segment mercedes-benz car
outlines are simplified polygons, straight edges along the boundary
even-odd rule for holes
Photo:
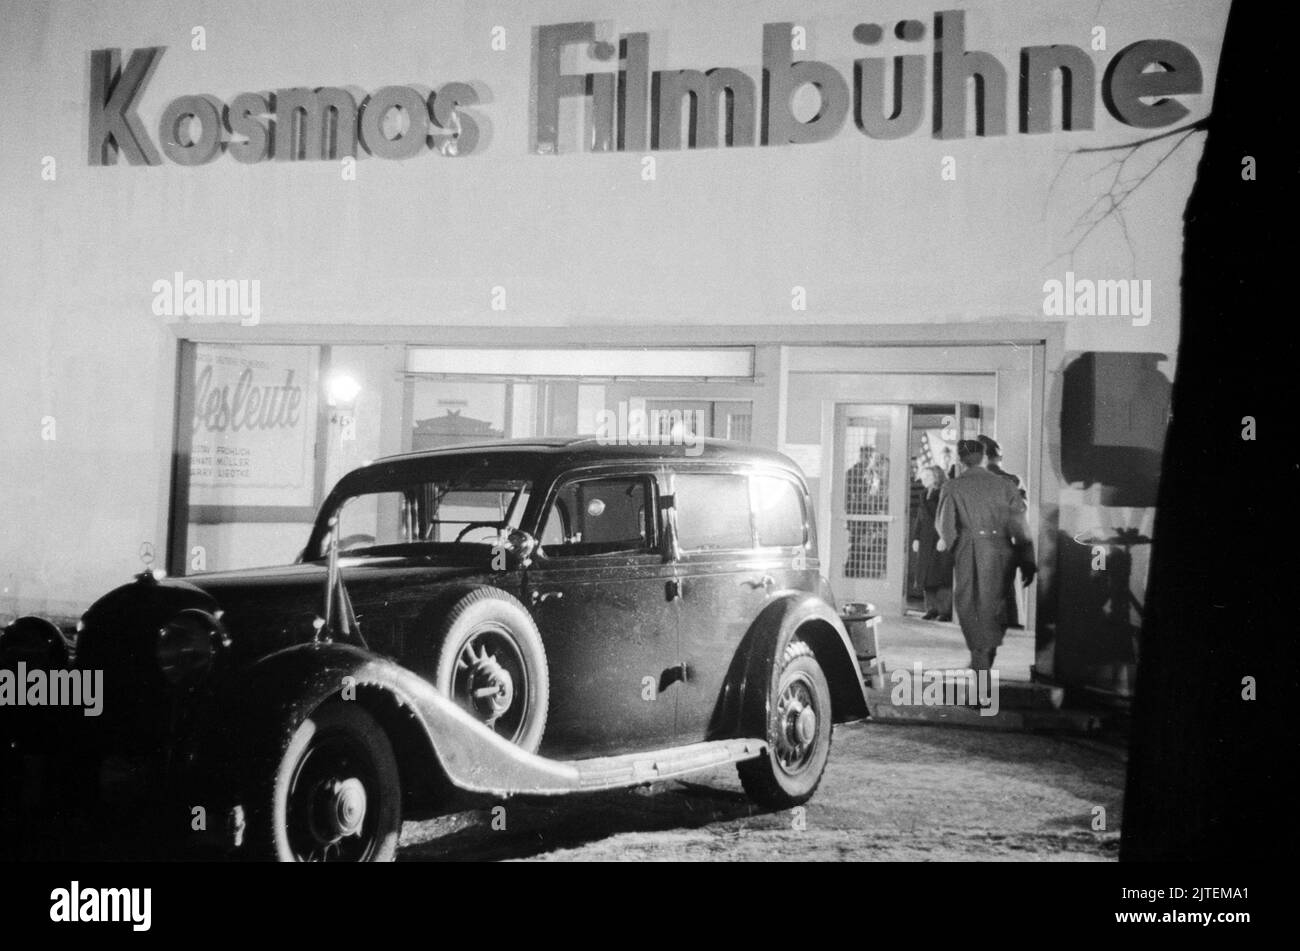
[[[90,763],[117,756],[152,757],[189,802],[220,813],[227,847],[254,856],[285,860],[378,860],[394,858],[402,814],[490,797],[579,793],[656,782],[735,762],[747,794],[767,807],[791,807],[812,797],[827,765],[834,723],[867,715],[862,676],[846,628],[819,568],[813,508],[801,470],[782,454],[709,439],[688,446],[608,444],[591,438],[495,442],[411,453],[380,459],[346,475],[327,496],[296,564],[171,577],[149,570],[95,602],[81,619],[72,662],[55,627],[34,617],[17,620],[0,639],[0,666],[103,671],[102,716],[0,720],[11,748],[58,753]]]

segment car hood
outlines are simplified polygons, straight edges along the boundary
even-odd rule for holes
[[[223,622],[231,632],[277,629],[306,618],[308,624],[324,611],[327,569],[323,561],[280,567],[235,570],[190,576],[184,580],[209,595],[223,611]],[[354,605],[380,606],[403,598],[413,589],[427,590],[429,586],[481,573],[481,569],[462,566],[437,565],[420,558],[340,558],[339,565],[344,584]]]
[[[284,566],[241,569],[157,580],[142,577],[103,596],[84,616],[91,642],[111,635],[119,648],[126,646],[117,635],[140,635],[140,651],[151,656],[153,639],[159,627],[184,608],[198,608],[211,613],[219,612],[222,624],[231,636],[235,659],[251,659],[281,647],[310,640],[315,634],[314,621],[324,613],[327,568],[323,562]],[[362,632],[391,625],[394,614],[414,611],[418,605],[427,604],[437,591],[455,587],[459,579],[482,575],[482,570],[461,565],[436,564],[424,558],[340,558],[340,570],[351,602],[362,621]]]

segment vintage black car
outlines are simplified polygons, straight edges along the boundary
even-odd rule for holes
[[[477,797],[574,793],[649,783],[735,762],[748,795],[770,807],[791,807],[812,797],[828,761],[833,723],[867,715],[862,678],[847,632],[819,570],[812,504],[798,466],[778,453],[707,439],[690,446],[604,445],[594,439],[540,439],[471,445],[386,457],[346,475],[328,496],[296,565],[166,578],[150,570],[98,600],[83,616],[75,646],[75,666],[105,672],[102,716],[69,716],[42,737],[78,757],[161,756],[189,798],[225,816],[231,844],[245,854],[285,860],[380,860],[394,857],[402,814]],[[23,618],[0,638],[0,662],[36,667],[69,663],[52,625]],[[41,743],[38,729],[10,742]]]

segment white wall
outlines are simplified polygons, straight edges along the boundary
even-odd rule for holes
[[[1112,155],[1073,156],[1070,150],[1134,138],[1098,105],[1095,132],[940,142],[924,132],[893,142],[870,141],[849,125],[826,144],[658,154],[656,180],[642,181],[640,154],[529,154],[530,31],[541,24],[593,18],[605,39],[633,29],[650,32],[652,69],[736,66],[758,76],[763,22],[793,19],[808,30],[808,53],[850,75],[854,23],[920,17],[930,29],[936,6],[907,2],[794,4],[772,0],[629,5],[602,0],[268,4],[145,0],[94,3],[1,0],[0,90],[9,106],[0,161],[0,256],[1,415],[6,459],[0,483],[0,612],[77,612],[99,591],[137,569],[141,541],[164,547],[176,327],[151,311],[153,281],[173,275],[262,281],[262,340],[288,324],[376,325],[553,325],[930,323],[1042,319],[1042,282],[1071,268],[1082,276],[1151,279],[1157,308],[1150,327],[1083,317],[1069,321],[1065,349],[1176,351],[1181,215],[1199,156],[1199,137],[1175,154],[1128,202],[1129,240],[1112,221],[1069,258],[1071,225],[1096,196],[1096,174]],[[241,165],[224,156],[203,167],[89,167],[86,160],[89,51],[168,46],[138,111],[152,135],[164,105],[180,94],[208,93],[227,101],[237,93],[291,86],[480,83],[489,101],[474,110],[489,129],[478,155],[360,161],[356,181],[345,181],[336,162]],[[1043,43],[1088,44],[1094,24],[1108,28],[1108,50],[1093,54],[1100,74],[1115,51],[1140,37],[1172,38],[1192,48],[1206,73],[1205,94],[1187,99],[1196,117],[1208,110],[1228,0],[1207,3],[1196,15],[1172,0],[1134,5],[1011,0],[968,5],[967,46],[997,54],[1012,80],[1007,112],[1014,118],[1019,47]],[[807,289],[807,310],[791,311],[791,288]],[[207,51],[189,49],[194,26],[206,28]],[[956,158],[957,181],[940,181],[940,162]],[[492,288],[506,288],[507,310],[490,309]],[[508,49],[491,49],[491,30],[504,26]],[[58,162],[54,181],[40,178],[46,156]],[[57,422],[57,440],[41,439],[47,415]],[[484,341],[509,344],[507,332]]]

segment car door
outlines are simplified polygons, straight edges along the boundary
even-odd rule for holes
[[[712,727],[719,709],[728,674],[745,636],[769,597],[772,566],[755,549],[749,477],[742,472],[715,469],[675,467],[672,480],[677,542],[677,566],[680,586],[679,631],[684,678],[677,705],[677,731],[679,742],[686,743],[713,738]]]
[[[551,695],[542,753],[553,756],[581,757],[671,745],[674,733],[678,659],[676,581],[673,564],[664,555],[659,471],[617,469],[574,473],[558,481],[542,509],[538,525],[539,546],[525,574],[524,598],[539,628],[547,652]]]

